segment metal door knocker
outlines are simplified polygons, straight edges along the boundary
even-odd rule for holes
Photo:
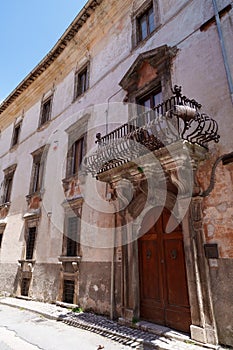
[[[175,249],[171,250],[170,255],[173,260],[175,260],[177,257],[177,251],[178,250]]]

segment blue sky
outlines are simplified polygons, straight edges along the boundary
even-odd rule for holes
[[[0,98],[1,103],[12,91],[39,62],[49,51],[55,44],[85,4],[87,0],[2,0],[0,3]]]

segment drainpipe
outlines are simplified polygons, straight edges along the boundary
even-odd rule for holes
[[[112,252],[111,263],[111,278],[110,297],[110,319],[112,320],[114,319],[115,303],[115,247],[116,239],[117,221],[117,209],[115,204],[113,202],[114,209],[115,207],[114,220],[114,225],[115,225],[113,234],[113,238],[112,242],[113,242]]]
[[[218,8],[216,0],[212,0],[217,27],[220,43],[222,53],[225,69],[229,87],[229,89],[231,97],[232,105],[233,103],[233,84],[232,77],[229,64],[228,61],[226,49],[222,31],[220,19],[219,15]]]
[[[108,122],[109,124],[108,116],[109,104],[111,99],[115,96],[122,90],[124,89],[122,88],[121,88],[117,91],[107,99],[107,103],[106,118],[106,134],[108,134]]]
[[[215,178],[216,170],[218,165],[222,160],[223,164],[233,163],[233,152],[229,152],[231,153],[225,154],[217,158],[212,168],[210,179],[210,183],[207,189],[205,190],[201,193],[197,195],[204,198],[210,195],[210,194],[213,190],[215,185]]]

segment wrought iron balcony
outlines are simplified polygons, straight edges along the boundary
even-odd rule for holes
[[[148,152],[152,152],[169,145],[180,140],[184,140],[190,143],[199,145],[207,149],[210,141],[219,142],[218,127],[217,122],[201,111],[201,105],[196,101],[181,94],[181,88],[175,84],[172,97],[157,106],[153,109],[149,109],[143,113],[133,118],[128,122],[102,137],[100,133],[96,135],[98,148],[94,153],[85,158],[85,167],[86,171],[91,172],[94,176],[134,160]]]

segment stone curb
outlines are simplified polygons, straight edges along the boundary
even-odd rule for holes
[[[48,313],[41,311],[36,310],[25,306],[15,305],[11,303],[9,303],[5,301],[2,301],[0,298],[0,304],[8,306],[15,308],[26,310],[34,313],[37,314],[41,315],[47,318],[52,320],[56,320],[58,321],[59,316],[54,316]]]

